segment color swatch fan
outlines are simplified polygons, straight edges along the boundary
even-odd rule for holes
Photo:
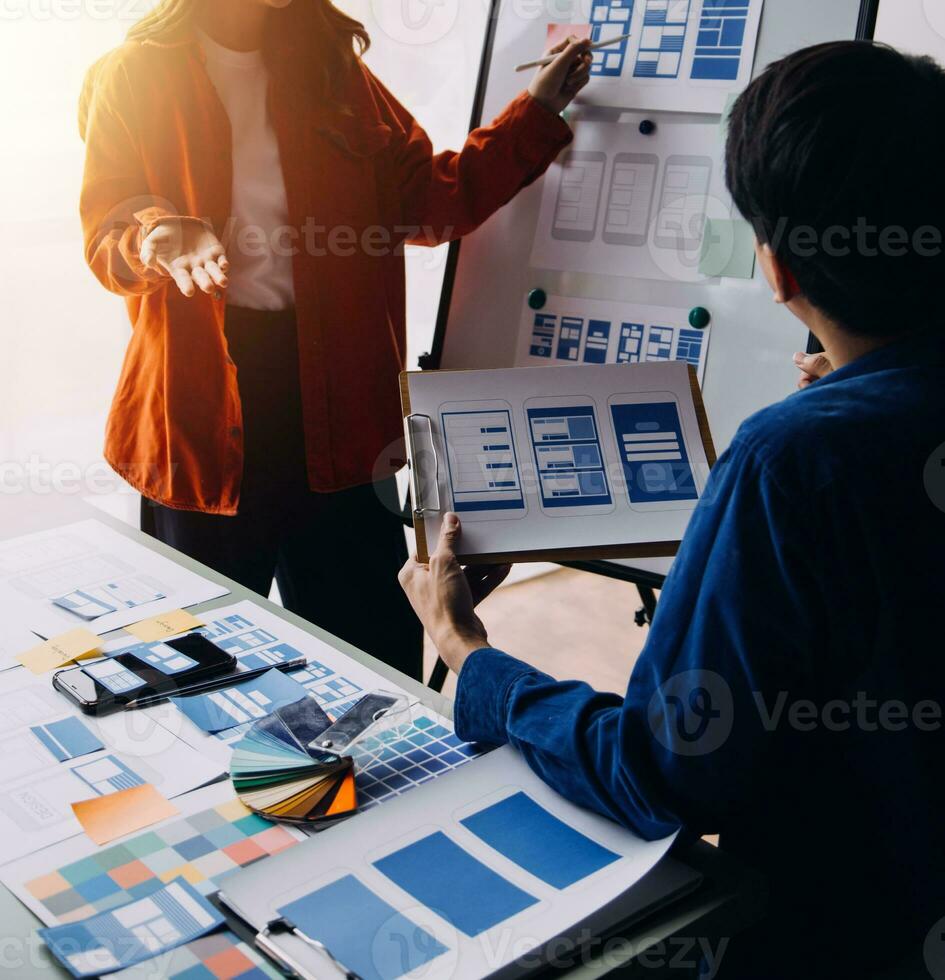
[[[242,740],[235,745],[231,761],[231,777],[237,794],[244,805],[255,812],[274,820],[318,826],[330,824],[357,811],[353,760],[323,751],[309,751],[307,746],[331,726],[331,720],[310,697],[276,711],[256,723]]]

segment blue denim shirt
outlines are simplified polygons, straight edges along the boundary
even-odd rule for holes
[[[456,704],[457,731],[464,739],[513,744],[537,773],[561,794],[652,839],[682,827],[696,835],[720,833],[722,845],[768,876],[772,896],[767,922],[741,943],[742,959],[750,964],[765,955],[766,976],[787,975],[852,976],[864,937],[883,936],[881,948],[865,943],[866,961],[872,968],[907,942],[919,942],[945,910],[942,705],[945,700],[945,660],[940,623],[945,591],[945,341],[923,335],[871,353],[747,421],[714,470],[664,588],[647,642],[623,697],[595,691],[580,681],[559,682],[493,648],[474,652],[460,674]]]

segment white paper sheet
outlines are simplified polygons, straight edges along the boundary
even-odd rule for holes
[[[639,129],[647,114],[627,111],[616,121],[605,121],[583,114],[573,118],[574,141],[543,179],[542,204],[530,264],[533,268],[608,276],[695,283],[708,281],[699,271],[706,220],[730,218],[734,206],[725,187],[718,121],[699,117],[661,117],[654,133],[642,136]]]
[[[82,715],[68,700],[52,688],[49,678],[34,676],[23,668],[3,673],[0,685],[0,758],[5,760],[0,772],[0,864],[83,832],[69,804],[143,783],[152,783],[166,798],[174,798],[220,777],[224,770],[147,717],[135,712],[121,713],[98,719]],[[103,749],[60,763],[30,729],[69,717],[76,718],[104,745]]]
[[[293,659],[303,656],[310,665],[304,670],[288,674],[306,687],[313,699],[332,717],[337,718],[365,693],[381,689],[403,694],[396,685],[320,640],[249,600],[215,610],[206,616],[208,637],[223,649],[236,655],[243,665],[256,666],[260,660],[273,663],[283,656]],[[232,744],[243,735],[246,725],[213,735],[202,732],[171,703],[146,708],[146,714],[217,764],[228,768]],[[121,649],[134,639],[110,641],[106,650]]]
[[[679,541],[702,492],[709,469],[691,393],[688,365],[678,362],[615,365],[529,368],[474,372],[442,372],[410,375],[411,412],[430,418],[429,424],[413,421],[414,444],[420,464],[423,503],[434,508],[429,446],[430,424],[436,451],[440,511],[426,515],[425,526],[430,548],[437,541],[443,511],[453,508],[463,520],[461,554],[470,556]]]
[[[541,311],[532,310],[525,302],[522,317],[516,366],[536,366],[570,364],[632,364],[644,362],[682,361],[695,367],[701,383],[705,372],[711,328],[699,330],[690,326],[688,309],[651,306],[550,295]]]
[[[592,39],[596,41],[631,33],[631,39],[595,52],[591,83],[582,95],[582,102],[600,105],[720,114],[730,93],[741,91],[750,82],[764,0],[590,0]],[[586,8],[580,3],[575,17],[586,18]]]
[[[258,929],[279,915],[279,909],[349,875],[421,929],[444,949],[423,966],[423,977],[459,980],[490,975],[576,925],[624,894],[664,857],[675,838],[647,843],[619,826],[567,802],[542,783],[513,749],[506,747],[469,764],[461,773],[453,773],[429,784],[416,793],[347,822],[274,858],[228,877],[221,886],[221,898]],[[404,847],[440,832],[466,853],[532,899],[530,906],[471,937],[403,890],[373,864]],[[460,821],[521,792],[548,814],[611,853],[613,861],[565,887],[553,886],[485,843]],[[449,868],[431,867],[416,869],[420,877],[450,875]],[[477,895],[468,893],[459,902],[476,903]],[[458,896],[462,896],[467,882],[455,881]],[[366,936],[368,947],[382,937]]]
[[[0,542],[0,617],[25,626],[46,638],[83,626],[100,635],[158,614],[193,605],[226,595],[228,590],[152,551],[96,520],[86,520],[62,527]],[[143,596],[148,588],[166,598],[114,611],[90,621],[56,606],[52,600],[84,587],[97,587],[115,584],[118,597]],[[0,661],[0,670],[14,666],[14,654]]]

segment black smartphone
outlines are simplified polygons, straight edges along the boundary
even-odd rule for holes
[[[123,709],[125,705],[145,699],[160,699],[180,694],[193,687],[233,673],[239,664],[233,655],[222,650],[197,632],[150,646],[144,658],[128,652],[55,673],[52,685],[88,714],[104,714]]]

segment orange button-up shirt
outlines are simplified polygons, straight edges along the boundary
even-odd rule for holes
[[[360,61],[347,88],[344,110],[307,100],[278,65],[270,65],[270,109],[280,148],[295,252],[293,259],[307,469],[311,490],[325,493],[359,485],[395,472],[394,451],[402,433],[397,374],[405,367],[406,318],[404,242],[436,245],[472,231],[546,169],[572,137],[568,125],[524,93],[491,126],[473,131],[462,151],[434,154],[427,134]],[[231,207],[231,136],[227,115],[206,72],[200,44],[193,38],[172,45],[130,41],[94,65],[87,78],[80,103],[80,130],[87,146],[81,209],[87,261],[102,285],[126,298],[133,329],[107,425],[105,456],[113,468],[146,497],[173,508],[228,515],[238,512],[243,463],[242,417],[235,367],[228,356],[224,328],[225,301],[200,293],[187,300],[169,279],[141,265],[139,245],[159,219],[191,215],[207,220],[224,243]]]

